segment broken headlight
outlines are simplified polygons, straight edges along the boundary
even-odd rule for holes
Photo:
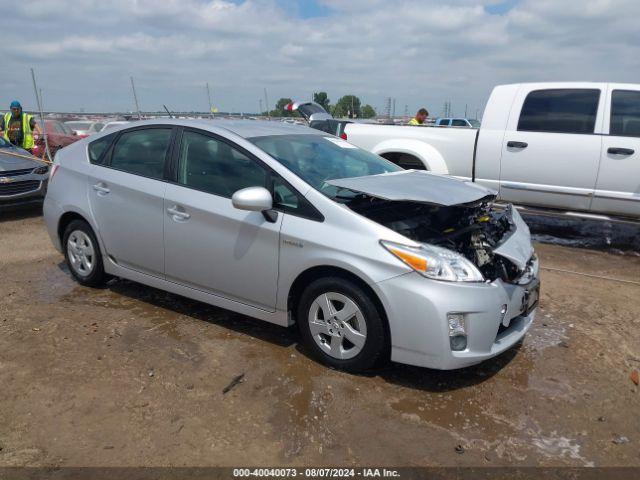
[[[425,277],[438,280],[449,281],[479,282],[484,281],[483,276],[473,263],[460,254],[444,248],[431,245],[423,244],[419,247],[413,247],[385,241],[380,241],[383,247],[403,262]]]

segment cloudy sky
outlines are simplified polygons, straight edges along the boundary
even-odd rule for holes
[[[326,90],[332,102],[345,94],[353,93],[382,111],[386,97],[395,97],[397,114],[423,106],[438,114],[446,100],[451,100],[454,113],[462,114],[467,103],[471,116],[483,106],[494,84],[527,81],[578,80],[640,82],[640,0],[457,0],[57,0],[0,0],[3,13],[0,24],[3,35],[0,110],[14,98],[22,101],[26,109],[36,107],[29,67],[34,67],[47,110],[128,111],[134,107],[128,76],[134,76],[142,110],[158,110],[166,103],[172,110],[207,110],[206,81],[211,86],[214,104],[221,110],[256,112],[266,87],[271,105],[281,96],[307,100],[313,91]]]

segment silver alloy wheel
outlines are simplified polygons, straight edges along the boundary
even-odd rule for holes
[[[74,230],[69,236],[67,242],[67,251],[70,265],[74,272],[83,277],[87,277],[92,273],[95,266],[95,250],[91,239],[86,233],[81,230]]]
[[[333,358],[345,360],[353,358],[361,352],[365,345],[367,332],[366,324],[364,316],[357,304],[345,295],[335,292],[326,292],[315,299],[311,306],[308,317],[311,334],[314,340],[321,350]]]

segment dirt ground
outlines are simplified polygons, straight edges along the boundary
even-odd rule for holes
[[[640,258],[552,245],[536,245],[543,264],[541,308],[534,327],[521,346],[479,366],[460,371],[442,372],[393,364],[367,375],[348,375],[312,362],[299,345],[296,332],[125,281],[114,281],[105,289],[93,290],[74,283],[49,240],[37,209],[0,215],[0,466],[281,465],[314,465],[475,466],[512,465],[581,466],[640,465],[640,391],[629,378],[633,369],[640,369],[640,285],[565,273],[546,268],[568,270],[640,282]],[[241,374],[245,377],[225,395],[222,390]]]

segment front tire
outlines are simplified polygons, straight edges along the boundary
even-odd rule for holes
[[[297,321],[304,344],[320,361],[335,368],[351,372],[359,372],[371,368],[380,360],[386,349],[387,340],[382,316],[369,293],[352,281],[338,277],[329,277],[313,281],[302,293],[297,311]]]
[[[73,220],[66,228],[63,237],[63,243],[66,261],[70,271],[77,282],[85,286],[94,287],[99,287],[104,285],[108,279],[104,269],[100,248],[94,233],[89,224],[82,220]]]

